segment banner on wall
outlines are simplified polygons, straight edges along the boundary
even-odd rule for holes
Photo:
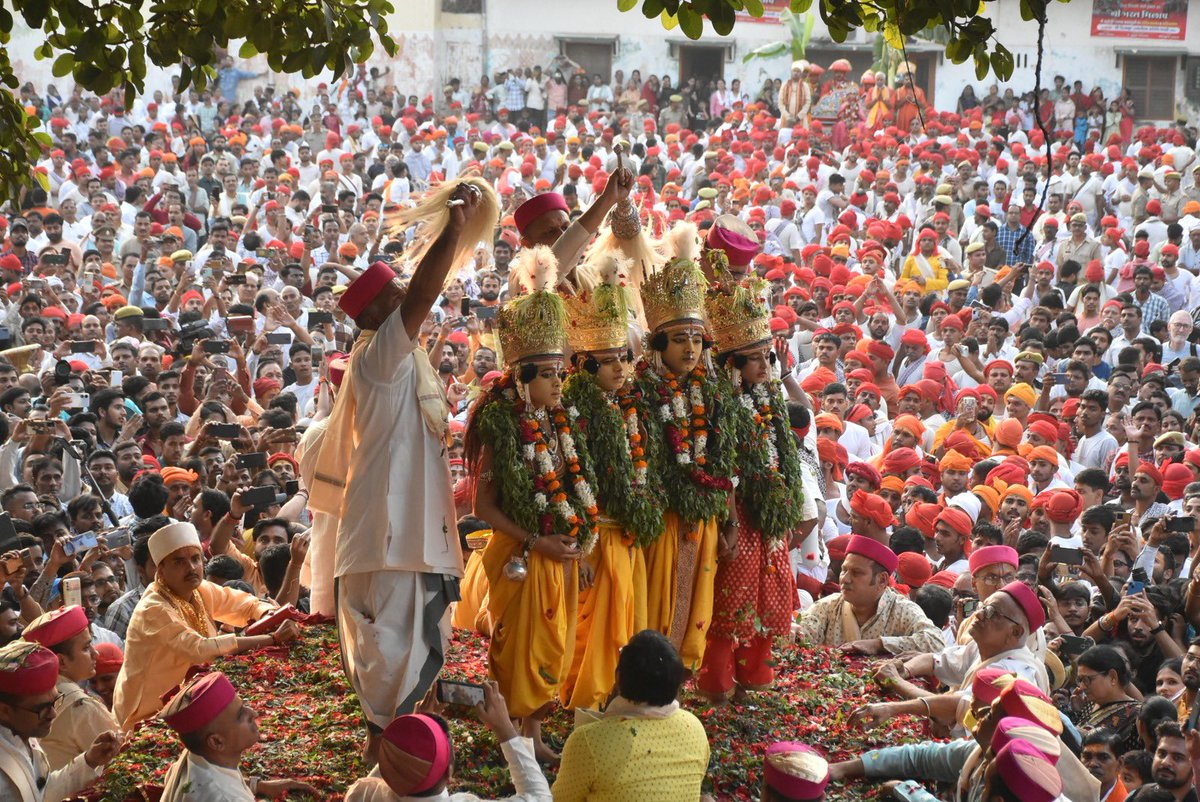
[[[782,12],[790,7],[789,0],[763,0],[762,4],[764,9],[764,14],[760,17],[755,17],[743,12],[737,12],[736,17],[737,23],[777,23]]]
[[[1156,40],[1181,40],[1185,39],[1188,0],[1094,0],[1091,32],[1093,36]]]

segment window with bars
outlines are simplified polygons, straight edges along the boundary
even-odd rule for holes
[[[1124,59],[1124,85],[1130,92],[1134,101],[1137,119],[1149,120],[1169,120],[1175,117],[1175,90],[1178,61],[1177,56],[1142,56],[1126,55]]]

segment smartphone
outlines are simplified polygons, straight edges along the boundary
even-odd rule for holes
[[[67,577],[62,582],[62,592],[64,607],[78,606],[82,607],[82,597],[79,577]]]
[[[0,513],[0,553],[17,550],[20,542],[11,518],[8,512]]]
[[[322,204],[321,208],[321,212],[325,214],[336,214],[338,210],[338,206],[335,204]]]
[[[68,540],[64,549],[69,557],[78,554],[82,554],[98,545],[96,533],[88,531],[76,536]]]
[[[473,312],[478,320],[493,320],[495,317],[497,312],[498,306],[485,306],[482,305],[474,307]]]
[[[226,319],[226,327],[230,332],[245,333],[252,333],[255,329],[253,316],[232,316]]]
[[[289,497],[296,495],[299,491],[299,480],[290,480],[285,483],[285,494]]]
[[[1083,559],[1082,549],[1053,545],[1050,548],[1049,557],[1050,561],[1065,565],[1082,565]]]
[[[29,547],[19,550],[17,556],[10,558],[5,561],[5,569],[7,574],[12,575],[23,568],[29,571],[33,571],[36,567]]]
[[[1165,524],[1166,531],[1169,533],[1180,533],[1187,534],[1192,532],[1195,526],[1195,520],[1189,516],[1174,516],[1166,519]]]
[[[324,360],[324,347],[320,345],[314,345],[311,349],[311,359],[313,366],[318,365]]]
[[[256,257],[261,258],[267,258],[269,255],[269,251],[265,248],[260,248],[255,250]]]
[[[207,281],[211,279],[215,274],[214,268],[206,266],[201,271],[201,278]]]
[[[96,341],[92,340],[82,340],[80,341],[73,341],[71,344],[71,353],[75,354],[94,353],[96,348]]]
[[[53,422],[46,419],[41,419],[25,418],[26,426],[33,434],[45,434],[53,431]]]
[[[243,492],[241,496],[242,503],[249,507],[258,508],[266,508],[278,501],[278,489],[270,485],[251,488]]]
[[[484,703],[484,691],[481,685],[457,681],[445,680],[437,680],[437,695],[438,701],[444,704],[449,704],[467,707],[477,707]]]
[[[129,527],[119,527],[102,533],[106,539],[107,547],[110,549],[120,548],[131,544],[131,533]]]
[[[460,306],[460,316],[464,318],[469,317],[471,310],[471,302],[469,298],[465,297],[461,299]]]
[[[1051,374],[1051,379],[1055,385],[1065,386],[1069,382],[1069,377],[1067,373],[1063,372],[1064,373],[1055,373]]]
[[[241,434],[241,428],[238,424],[218,423],[214,423],[208,428],[213,437],[222,440],[236,440]]]
[[[1121,510],[1114,510],[1113,514],[1114,520],[1114,525],[1128,525],[1131,521],[1131,514],[1129,511]]]
[[[1094,645],[1094,641],[1090,638],[1066,634],[1061,636],[1061,645],[1059,651],[1062,656],[1069,657],[1078,656]]]
[[[144,318],[142,323],[143,331],[165,331],[171,329],[171,321],[161,318]]]
[[[309,311],[307,321],[309,326],[331,324],[333,321],[333,313],[326,311]]]
[[[982,311],[985,311],[989,312],[993,311],[989,306],[981,301],[977,300],[973,300],[970,304],[970,308]]]
[[[228,340],[216,339],[208,339],[203,344],[203,350],[209,354],[227,354],[230,350],[230,343]]]
[[[964,598],[962,605],[962,610],[964,617],[972,615],[977,609],[979,605],[979,599],[975,598]]]
[[[123,371],[113,370],[110,377],[110,387],[121,387],[123,380]]]
[[[267,468],[267,458],[268,456],[266,452],[254,452],[245,454],[239,454],[236,459],[236,464],[238,468],[246,468],[252,470],[261,470]]]
[[[225,284],[228,286],[238,286],[247,284],[245,274],[232,274],[225,277]]]
[[[1143,592],[1148,582],[1148,576],[1146,572],[1143,568],[1135,568],[1131,574],[1130,578],[1127,583],[1124,595],[1129,596],[1137,595]]]
[[[83,393],[73,393],[68,396],[67,405],[68,409],[87,409],[90,400],[89,394]]]
[[[265,335],[266,342],[271,345],[290,345],[293,340],[291,332],[270,332]]]

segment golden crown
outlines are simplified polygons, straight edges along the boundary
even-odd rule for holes
[[[677,258],[672,260],[656,273],[646,278],[641,287],[641,295],[649,329],[653,331],[673,322],[690,320],[703,321],[706,294],[708,283],[702,271],[696,262],[688,259]]]
[[[568,318],[566,337],[574,352],[594,352],[628,347],[628,314],[624,290],[620,283],[622,263],[615,256],[605,255],[606,264],[601,265],[602,282],[593,289],[581,291],[576,295],[564,299]]]
[[[497,336],[502,357],[507,365],[513,365],[530,358],[541,356],[562,356],[565,350],[565,334],[567,315],[563,300],[552,291],[557,275],[557,263],[549,248],[540,246],[523,252],[516,276],[518,282],[531,291],[505,304],[496,315]]]
[[[726,353],[770,340],[772,336],[770,326],[770,312],[762,299],[761,282],[734,285],[730,291],[708,293],[706,300],[706,309],[711,332],[718,352]]]

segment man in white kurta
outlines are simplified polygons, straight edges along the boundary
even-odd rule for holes
[[[377,261],[351,282],[338,304],[361,330],[313,465],[309,507],[339,518],[334,557],[335,593],[340,642],[347,674],[363,708],[370,733],[368,752],[375,746],[375,737],[398,715],[411,712],[439,674],[450,634],[450,604],[458,599],[458,584],[463,572],[445,438],[449,409],[444,390],[416,337],[453,267],[473,251],[479,221],[490,230],[495,208],[471,222],[482,199],[495,202],[489,191],[468,180],[454,187],[443,205],[451,210],[443,228],[427,227],[436,232],[405,288],[388,265]]]

